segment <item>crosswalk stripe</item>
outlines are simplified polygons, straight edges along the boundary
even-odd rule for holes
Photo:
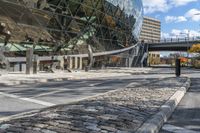
[[[4,93],[5,92],[0,92],[0,96],[1,95],[8,97],[17,99],[25,101],[30,102],[41,105],[45,106],[49,107],[47,106],[52,106],[57,105],[49,102],[47,102],[43,101],[30,98],[21,97],[16,95]]]

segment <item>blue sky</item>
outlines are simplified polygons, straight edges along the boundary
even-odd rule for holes
[[[148,16],[159,19],[161,22],[162,28],[161,26],[162,34],[162,38],[177,37],[182,37],[186,36],[186,34],[190,33],[190,37],[195,36],[200,36],[200,0],[143,0],[144,8],[145,15]]]

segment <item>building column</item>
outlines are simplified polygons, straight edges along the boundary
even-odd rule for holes
[[[20,61],[19,66],[19,71],[22,72],[22,63]]]
[[[73,67],[73,57],[69,57],[69,69],[72,69]]]
[[[129,58],[124,59],[126,60],[125,65],[125,67],[129,67]]]
[[[33,64],[32,60],[33,56],[33,48],[29,48],[28,50],[27,48],[26,55],[26,74],[32,74],[33,70]]]
[[[66,57],[60,57],[59,59],[60,65],[60,69],[64,70],[65,58]]]
[[[129,66],[127,67],[131,68],[132,67],[133,59],[131,58],[129,58]]]
[[[37,74],[37,73],[39,69],[38,70],[39,66],[38,68],[39,65],[39,62],[38,55],[34,55],[33,58],[33,74]]]
[[[75,57],[75,69],[78,69],[78,57]]]
[[[79,69],[82,70],[83,68],[83,58],[81,56],[79,59]]]

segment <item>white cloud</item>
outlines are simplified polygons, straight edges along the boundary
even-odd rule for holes
[[[168,23],[174,22],[176,19],[176,17],[174,16],[166,16],[165,18],[165,22]]]
[[[168,33],[161,32],[161,38],[170,38],[170,34]]]
[[[150,14],[158,11],[161,12],[165,12],[169,10],[170,8],[168,2],[167,4],[167,0],[150,0],[152,1],[148,0],[143,0],[144,10],[145,14]]]
[[[165,18],[165,22],[168,23],[173,23],[171,22],[175,23],[187,21],[189,20],[198,22],[199,20],[200,22],[200,10],[196,9],[191,9],[187,12],[186,12],[184,16],[166,16]]]
[[[174,37],[181,36],[182,31],[181,30],[173,29],[172,30],[170,34],[173,38],[174,35]]]
[[[200,37],[200,33],[197,31],[191,30],[190,33],[190,37]]]
[[[177,29],[172,29],[170,33],[166,33],[162,32],[161,34],[161,38],[183,38],[188,37],[188,33],[189,35],[189,37],[200,37],[200,32],[193,30],[185,29],[181,30]]]
[[[187,19],[183,16],[166,16],[165,18],[165,22],[168,23],[170,23],[175,22],[175,23],[187,21]]]
[[[188,20],[183,16],[178,16],[177,18],[177,22],[183,22]]]
[[[186,17],[194,21],[198,21],[196,22],[200,21],[200,10],[196,9],[192,9],[188,11],[185,15],[185,17]],[[198,14],[199,14],[199,15],[198,16]]]
[[[198,2],[198,0],[143,0],[144,10],[145,14],[150,14],[156,12],[166,12],[170,9],[174,7],[176,7],[186,5],[192,2]]]
[[[193,2],[197,2],[199,0],[171,0],[171,3],[175,6],[180,6],[187,5],[189,3]]]

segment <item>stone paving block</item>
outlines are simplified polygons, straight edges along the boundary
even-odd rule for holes
[[[65,131],[71,133],[107,133],[111,132],[120,133],[125,133],[134,132],[148,119],[153,115],[157,113],[162,104],[166,102],[185,82],[187,78],[167,78],[165,79],[161,79],[139,87],[133,87],[123,88],[103,94],[99,96],[93,97],[77,102],[69,104],[61,105],[44,109],[36,113],[32,116],[25,116],[21,118],[7,121],[0,123],[0,131],[13,131],[13,127],[21,132],[18,133],[26,133],[22,127],[31,127],[32,131],[47,133],[62,133]],[[40,129],[35,131],[35,128]]]

